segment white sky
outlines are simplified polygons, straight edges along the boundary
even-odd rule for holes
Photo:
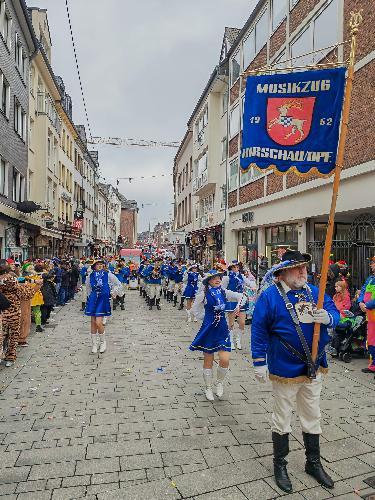
[[[225,26],[242,28],[256,2],[250,0],[69,0],[71,18],[92,132],[94,136],[139,138],[159,140],[181,140],[186,130],[186,123],[218,60]],[[28,5],[47,9],[52,39],[52,64],[55,74],[63,78],[67,91],[73,99],[73,119],[76,124],[86,124],[70,38],[64,0],[26,0]],[[114,184],[117,177],[149,176],[172,173],[175,149],[133,148],[116,148],[112,146],[98,146],[102,176]],[[120,181],[119,189],[126,197],[148,205],[139,211],[139,230],[146,230],[150,221],[152,227],[159,221],[168,220],[173,212],[173,196],[172,175],[155,179],[127,181]]]

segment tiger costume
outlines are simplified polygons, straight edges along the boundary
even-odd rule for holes
[[[11,306],[2,313],[2,325],[4,330],[8,329],[8,344],[4,359],[7,361],[15,362],[17,355],[17,346],[20,333],[21,311],[21,301],[30,300],[39,289],[40,289],[41,285],[31,284],[19,284],[15,278],[13,278],[0,285],[0,291],[9,301]]]

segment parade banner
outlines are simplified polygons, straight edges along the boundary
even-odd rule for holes
[[[323,176],[331,175],[335,167],[345,83],[345,68],[341,67],[333,69],[327,69],[269,75],[249,76],[247,81],[243,119],[243,136],[240,163],[242,171],[246,171],[249,167],[254,166],[265,170],[271,168],[284,174],[291,168],[297,173],[304,174],[313,173]]]

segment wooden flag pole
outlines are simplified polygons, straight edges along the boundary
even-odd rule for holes
[[[350,24],[351,30],[351,46],[344,100],[341,126],[339,143],[333,183],[333,187],[331,205],[328,223],[324,250],[321,271],[317,309],[323,308],[324,298],[327,280],[333,236],[336,207],[341,173],[343,166],[346,139],[348,130],[349,117],[354,71],[356,47],[356,39],[362,19],[362,9],[358,12],[351,12]],[[315,362],[318,352],[318,347],[320,336],[320,324],[315,322],[312,346],[312,357]]]

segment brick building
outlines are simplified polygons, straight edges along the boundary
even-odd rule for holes
[[[137,202],[134,200],[127,200],[124,196],[120,194],[121,205],[120,228],[120,235],[121,241],[119,242],[123,248],[133,248],[137,241],[138,211]]]
[[[363,8],[363,21],[359,32],[352,102],[344,168],[337,207],[337,214],[333,248],[334,258],[345,258],[352,267],[353,278],[358,285],[367,271],[366,257],[375,253],[375,198],[371,186],[375,184],[375,144],[373,140],[373,117],[375,113],[375,25],[371,20],[373,13],[371,3],[363,0],[261,0],[257,5],[228,53],[229,61],[228,194],[227,220],[225,237],[227,258],[237,258],[256,267],[258,255],[266,255],[272,262],[276,245],[282,244],[312,252],[315,264],[320,265],[331,198],[332,179],[320,179],[313,176],[302,178],[293,173],[281,176],[271,172],[262,173],[252,168],[244,174],[239,170],[239,154],[242,124],[242,115],[246,80],[241,74],[247,69],[254,69],[270,64],[301,66],[324,61],[344,61],[348,59],[350,45],[343,43],[333,50],[326,49],[351,38],[348,25],[351,11]],[[316,52],[308,56],[298,57],[310,52]]]
[[[23,257],[27,256],[29,239],[33,237],[38,227],[38,222],[34,217],[22,211],[23,207],[19,205],[26,200],[27,192],[28,145],[29,81],[29,58],[36,50],[36,42],[24,0],[0,0],[0,257],[12,254]]]

